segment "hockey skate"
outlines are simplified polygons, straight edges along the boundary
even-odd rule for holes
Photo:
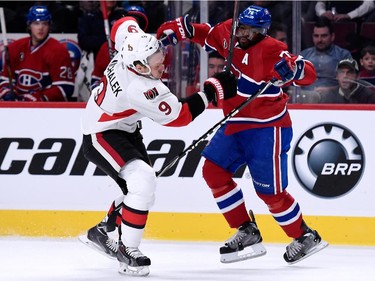
[[[149,265],[151,265],[150,259],[141,252],[138,248],[134,247],[127,247],[121,243],[120,243],[117,254],[117,258],[120,263],[119,273],[127,275],[136,276],[146,276],[150,273],[149,269]]]
[[[250,209],[250,216],[252,220],[251,222],[247,222],[240,226],[236,234],[227,241],[224,246],[220,248],[221,260],[219,260],[223,263],[231,263],[254,258],[265,255],[266,251],[265,247],[261,244],[262,240],[261,234],[257,227],[254,215]]]
[[[293,240],[292,243],[287,246],[283,257],[288,264],[294,264],[321,250],[328,246],[327,242],[321,239],[321,238],[317,231],[307,228],[306,233],[300,237]]]
[[[108,236],[105,230],[105,223],[102,222],[90,229],[89,229],[87,234],[79,236],[79,240],[89,247],[106,256],[112,259],[117,259],[118,243],[113,239]]]

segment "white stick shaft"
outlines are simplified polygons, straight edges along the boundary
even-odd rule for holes
[[[0,19],[1,23],[2,37],[3,42],[4,46],[8,46],[6,27],[5,21],[4,10],[1,6],[0,11]]]

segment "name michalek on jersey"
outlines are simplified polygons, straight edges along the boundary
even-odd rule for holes
[[[61,175],[80,176],[84,176],[89,165],[93,165],[86,160],[83,154],[81,144],[70,138],[45,138],[38,143],[31,138],[0,138],[0,175],[18,175],[22,173],[28,173],[32,175],[52,175],[56,176]],[[159,167],[166,165],[171,161],[188,146],[183,140],[177,139],[157,139],[151,141],[146,148],[153,166],[156,162]],[[161,176],[166,177],[176,174],[179,177],[191,177],[199,175],[200,171],[197,172],[198,165],[202,160],[201,153],[208,141],[203,141],[196,146],[196,148],[179,161],[183,163],[182,164],[173,166]],[[245,169],[245,167],[238,169],[235,177],[242,177]],[[95,176],[105,175],[100,169],[96,168],[93,174]],[[166,148],[170,149],[166,152],[160,152],[166,150]],[[177,166],[182,166],[177,170]]]
[[[108,66],[106,70],[106,76],[108,77],[110,86],[113,93],[116,97],[122,90],[116,78],[114,71],[114,67],[116,66],[117,60],[113,60]]]

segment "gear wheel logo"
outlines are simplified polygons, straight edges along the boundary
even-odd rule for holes
[[[306,131],[297,141],[292,154],[292,165],[297,179],[304,188],[309,192],[318,197],[331,198],[342,196],[353,189],[359,181],[363,173],[365,160],[363,149],[357,137],[348,129],[341,125],[330,123],[325,123],[316,126]]]

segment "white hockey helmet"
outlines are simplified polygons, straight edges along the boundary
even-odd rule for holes
[[[160,41],[150,34],[144,33],[130,33],[125,39],[122,45],[120,52],[121,58],[125,65],[129,67],[138,72],[134,63],[138,61],[148,68],[149,72],[147,73],[140,73],[146,75],[151,75],[151,69],[148,62],[148,58],[152,55],[158,51],[163,52],[163,47]]]

